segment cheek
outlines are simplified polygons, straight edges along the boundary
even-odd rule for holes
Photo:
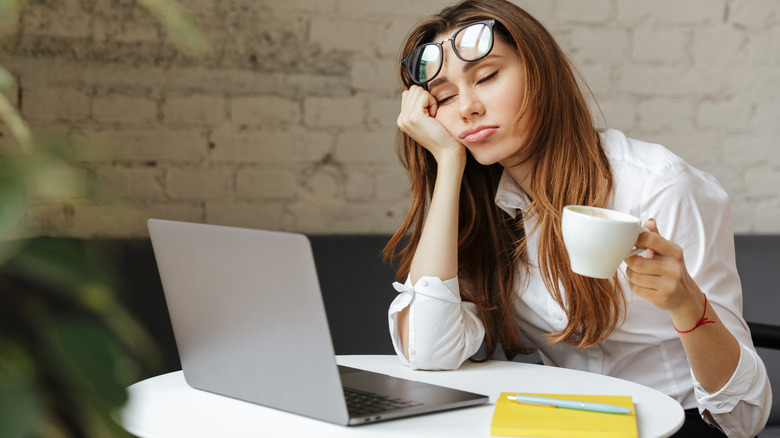
[[[520,113],[524,96],[524,90],[520,87],[513,86],[500,89],[497,87],[491,91],[491,95],[489,96],[489,100],[492,104],[493,109],[506,114],[518,115]]]
[[[457,132],[456,127],[459,120],[456,109],[451,105],[439,108],[435,117],[434,118],[453,136],[457,137],[456,132]]]

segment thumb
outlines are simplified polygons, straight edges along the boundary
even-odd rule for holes
[[[660,234],[657,227],[656,221],[652,218],[651,218],[647,220],[643,226],[649,230],[652,233]],[[644,253],[644,257],[650,259],[654,258],[655,253],[654,252],[654,251],[648,249]]]
[[[428,113],[430,117],[435,118],[438,110],[438,104],[436,100],[433,96],[429,94],[429,100]]]
[[[645,222],[644,227],[654,233],[659,233],[658,230],[656,222],[652,217]]]

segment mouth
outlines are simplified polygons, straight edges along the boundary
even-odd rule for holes
[[[497,131],[498,127],[496,126],[480,126],[463,131],[459,136],[460,139],[468,143],[475,143],[480,142],[485,140],[491,136]]]

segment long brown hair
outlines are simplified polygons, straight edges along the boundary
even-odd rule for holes
[[[400,52],[401,56],[442,34],[479,20],[496,19],[495,36],[516,49],[523,62],[527,81],[523,109],[516,120],[529,116],[529,126],[524,143],[514,158],[517,164],[530,165],[531,204],[523,213],[538,220],[531,232],[525,229],[520,212],[517,220],[510,219],[493,201],[503,169],[499,164],[482,166],[468,154],[460,193],[459,220],[458,271],[463,299],[478,305],[486,331],[487,355],[492,355],[499,343],[508,358],[528,351],[512,318],[515,297],[524,272],[520,267],[528,267],[526,234],[539,232],[538,262],[542,278],[550,294],[567,311],[569,322],[562,331],[547,335],[550,342],[565,342],[583,349],[602,341],[615,329],[624,313],[625,299],[616,281],[586,278],[572,273],[561,235],[561,213],[565,205],[574,204],[607,207],[613,194],[612,173],[585,99],[569,60],[544,26],[518,6],[503,0],[468,0],[446,8],[421,22],[410,32]],[[384,254],[387,259],[399,259],[398,280],[403,281],[408,274],[422,231],[424,218],[433,190],[437,168],[433,155],[403,132],[399,131],[399,156],[411,179],[412,203],[408,216],[386,246]],[[402,67],[400,73],[405,87],[412,83]]]

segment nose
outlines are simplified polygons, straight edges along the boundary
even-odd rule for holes
[[[465,121],[469,120],[474,117],[484,114],[485,108],[478,94],[472,89],[468,89],[459,91],[458,101],[459,105],[459,111],[461,119]]]

